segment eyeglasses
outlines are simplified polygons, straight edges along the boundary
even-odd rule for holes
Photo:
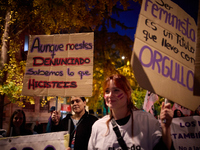
[[[74,100],[73,101],[72,99],[71,104],[74,104],[74,102],[78,103],[82,100],[76,99]]]

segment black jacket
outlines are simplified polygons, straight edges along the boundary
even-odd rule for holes
[[[92,115],[88,114],[87,110],[84,115],[81,118],[78,123],[79,125],[77,126],[75,139],[74,150],[87,150],[89,138],[90,138],[92,126],[95,121],[99,119],[98,118]],[[72,139],[74,134],[74,127],[75,129],[73,122],[71,118],[71,116],[73,115],[69,114],[61,121],[61,125],[62,131],[68,131],[68,123],[69,119],[71,120],[70,139],[70,144]],[[79,123],[80,121],[80,125]],[[70,145],[69,143],[69,147]]]

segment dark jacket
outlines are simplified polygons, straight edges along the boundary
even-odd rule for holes
[[[2,135],[4,136],[8,136],[6,137],[13,136],[20,136],[31,135],[34,133],[29,129],[25,128],[21,128],[20,130],[20,134],[16,134],[14,130],[14,128],[11,135]]]
[[[39,125],[35,125],[33,130],[39,134],[43,133],[43,125],[41,124],[37,124]]]
[[[84,115],[81,118],[78,123],[79,125],[77,126],[75,139],[74,150],[87,150],[89,138],[90,138],[92,126],[95,121],[99,119],[98,118],[92,115],[88,114],[87,110]],[[69,119],[71,120],[70,139],[70,143],[71,143],[74,133],[74,127],[75,129],[73,122],[71,118],[72,115],[70,114],[68,114],[61,122],[62,131],[68,131],[68,123]],[[80,125],[79,123],[80,121]],[[70,144],[69,145],[70,147]]]

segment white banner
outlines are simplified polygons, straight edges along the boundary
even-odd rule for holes
[[[65,150],[65,144],[68,144],[69,137],[66,137],[66,136],[68,132],[67,131],[63,131],[61,132],[57,132],[41,134],[32,135],[26,136],[22,136],[5,138],[1,138],[0,141],[0,146],[1,150]],[[200,150],[200,116],[191,116],[187,117],[173,118],[171,126],[171,134],[175,149],[178,150]]]
[[[2,138],[0,140],[0,149],[3,150],[65,150],[65,147],[64,142],[65,144],[64,136],[69,132],[65,131],[61,131],[63,132],[55,132],[51,133],[39,134],[23,136],[14,137]]]
[[[171,134],[175,149],[178,150],[200,150],[200,116],[189,116],[187,117],[173,118],[171,126]]]

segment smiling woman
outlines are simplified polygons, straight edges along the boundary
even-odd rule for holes
[[[109,82],[107,82],[104,86],[105,91],[104,96],[105,101],[107,106],[114,110],[115,109],[119,109],[120,106],[120,108],[124,107],[124,109],[123,110],[127,112],[127,107],[129,104],[132,108],[133,106],[132,101],[127,101],[127,97],[130,100],[131,98],[131,89],[127,86],[124,84],[117,82],[117,78],[116,80],[109,80]],[[121,111],[120,114],[122,114]],[[127,91],[126,93],[124,92]],[[123,115],[122,118],[124,117]],[[122,90],[123,89],[125,90]]]
[[[25,128],[26,121],[26,117],[24,111],[19,109],[18,109],[14,111],[10,119],[10,122],[7,134],[6,135],[7,137],[11,136],[15,136],[30,135],[34,133],[30,130]]]
[[[137,110],[134,106],[131,99],[131,87],[129,82],[125,76],[118,74],[114,74],[106,79],[103,87],[105,103],[110,109],[110,114],[100,119],[94,123],[88,146],[88,150],[92,150],[96,149],[100,150],[111,149],[121,149],[125,150],[132,149],[141,149],[158,150],[163,149],[165,150],[170,149],[174,149],[172,142],[170,131],[170,126],[173,116],[173,112],[170,107],[170,104],[162,105],[160,119],[166,119],[166,123],[161,123],[163,131],[161,130],[159,122],[149,113],[145,112],[141,110]]]

